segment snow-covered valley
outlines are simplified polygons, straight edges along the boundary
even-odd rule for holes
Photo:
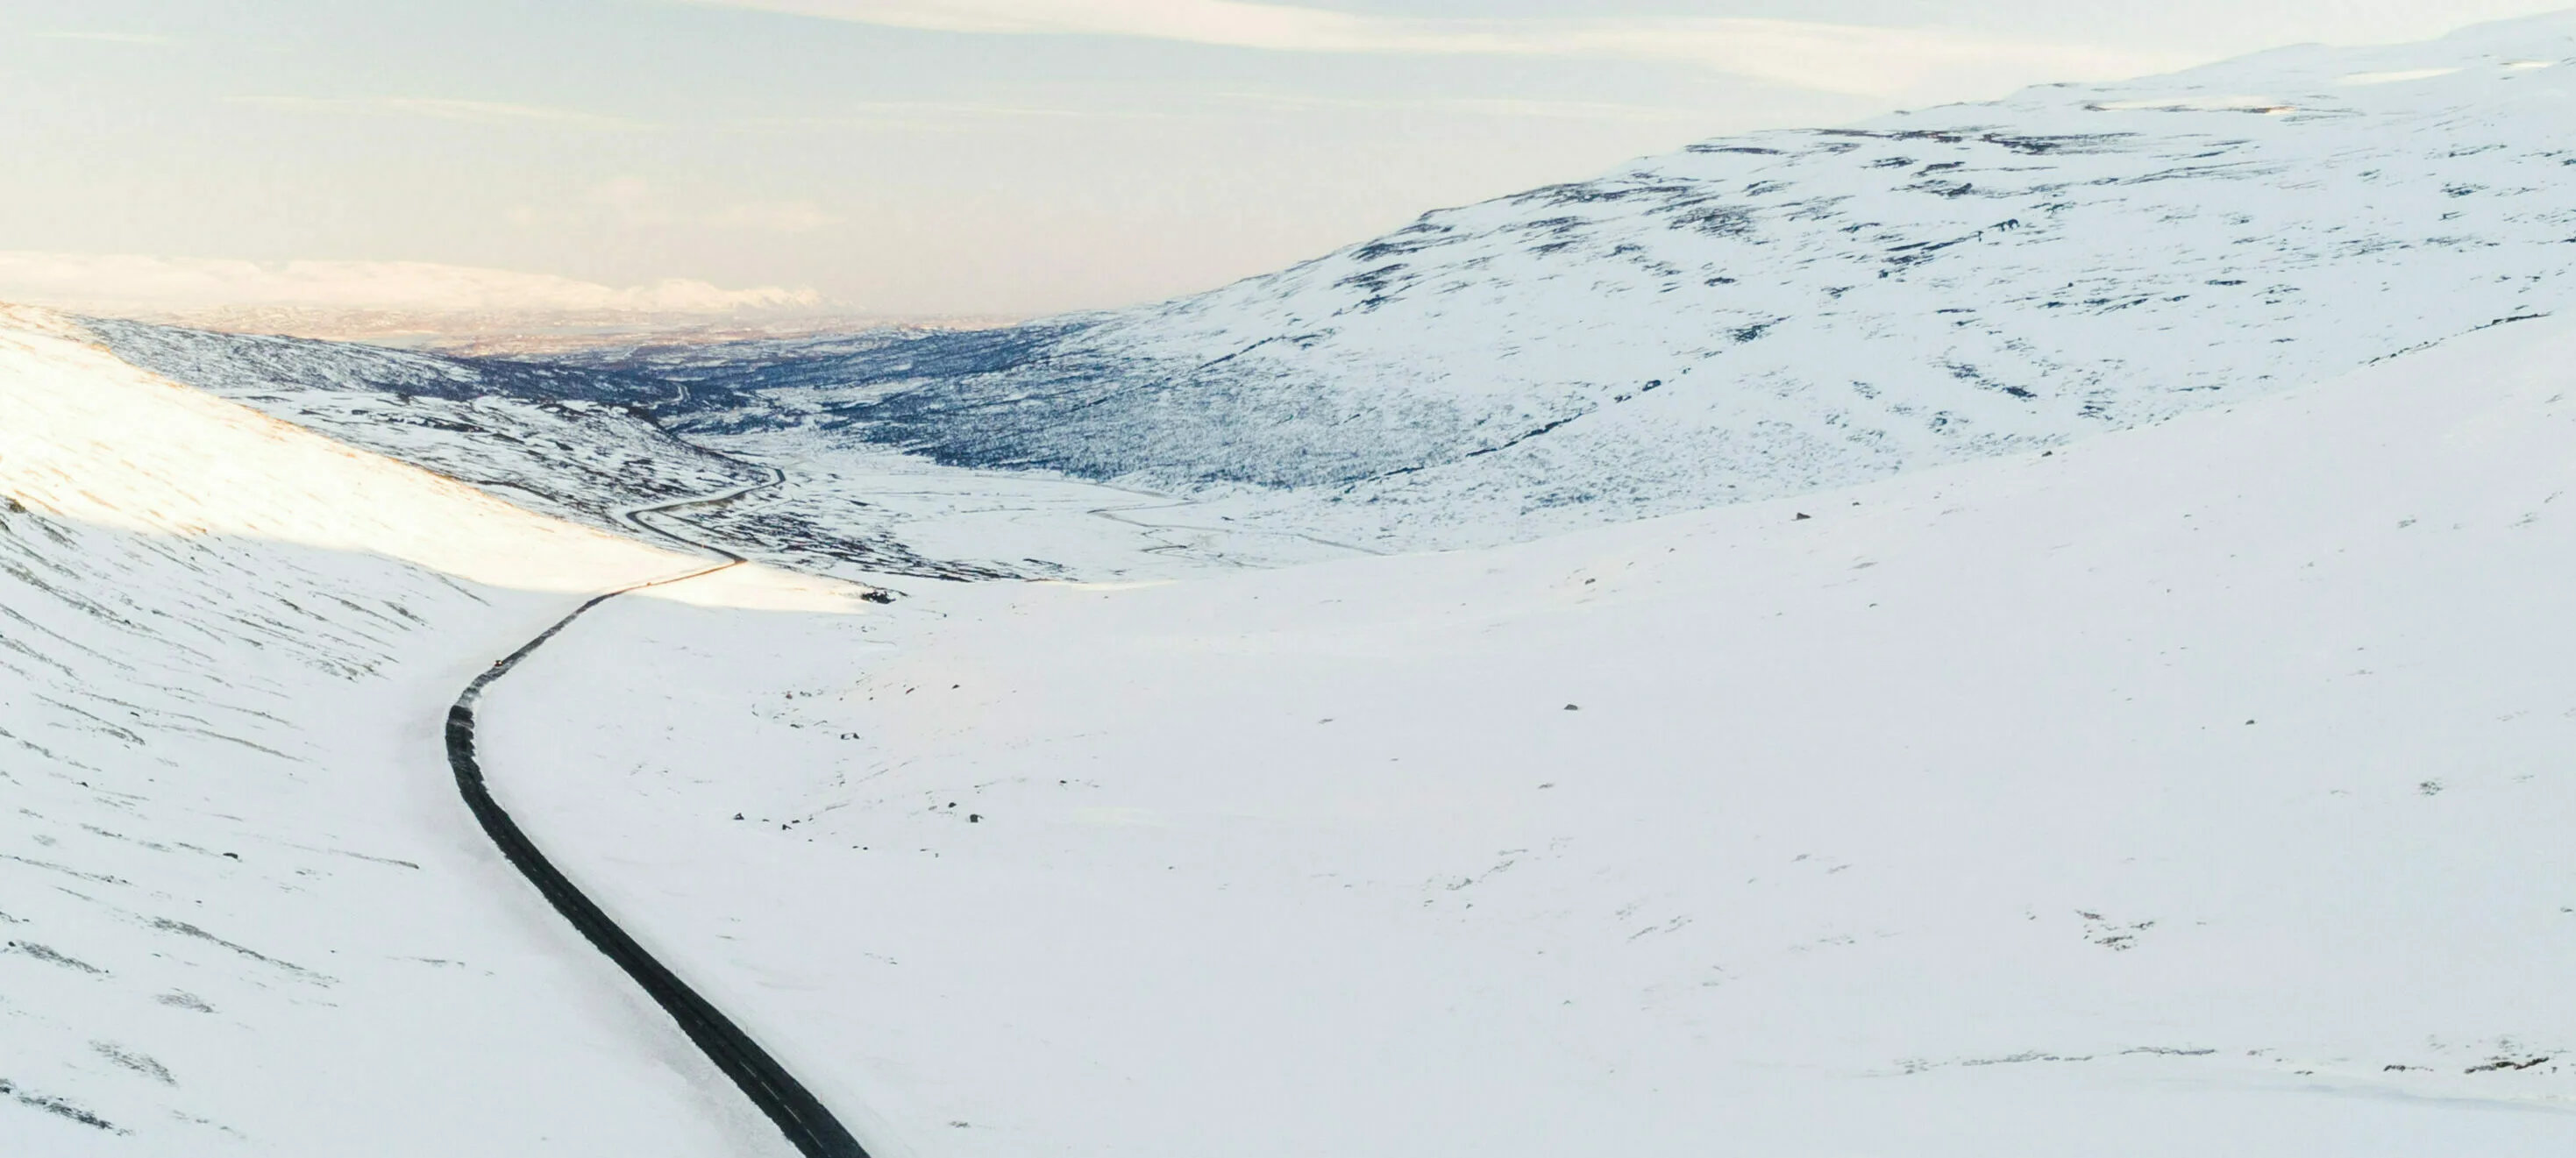
[[[965,586],[919,591],[882,621],[735,616],[644,602],[606,609],[533,663],[487,726],[529,769],[518,807],[565,819],[566,854],[800,1054],[915,1153],[1292,1154],[1350,1144],[1380,1153],[2117,1154],[2551,1154],[2576,1141],[2576,1013],[2559,968],[2576,950],[2576,855],[2559,835],[2576,801],[2576,705],[2561,579],[2575,563],[2576,331],[2506,329],[2307,391],[2064,448],[1485,552],[1339,563],[1149,587]]]
[[[2576,795],[2563,758],[2576,726],[2558,579],[2576,560],[2561,502],[2576,482],[2575,332],[2548,322],[2504,328],[2307,390],[2065,447],[1487,551],[1351,561],[1146,584],[916,584],[892,608],[708,594],[605,604],[498,686],[484,707],[485,759],[499,794],[586,888],[801,1073],[878,1154],[1290,1153],[1364,1137],[1385,1153],[1691,1152],[1719,1139],[1742,1153],[2554,1153],[2576,1139],[2576,1010],[2557,979],[2576,942],[2576,865],[2558,835]],[[763,1128],[474,839],[437,766],[431,720],[469,672],[594,589],[700,565],[439,491],[513,531],[445,531],[547,575],[493,574],[490,556],[406,562],[267,523],[206,534],[241,491],[210,487],[148,528],[115,513],[176,503],[137,487],[78,500],[62,475],[106,466],[9,444],[16,556],[12,643],[13,796],[6,1077],[53,1152],[764,1152]],[[79,379],[12,366],[17,412],[130,371],[20,334]],[[117,442],[161,455],[122,408]],[[280,598],[321,618],[281,629]]]
[[[1839,131],[1744,137],[1478,207],[1197,299],[1000,330],[627,347],[489,360],[0,309],[0,1016],[0,1152],[75,1155],[789,1154],[771,1122],[485,840],[448,764],[450,706],[472,681],[477,774],[571,882],[794,1073],[877,1158],[1026,1155],[2136,1155],[2557,1155],[2576,1149],[2576,768],[2575,320],[2567,89],[2576,18],[2543,18],[2401,49],[2291,51],[2129,85],[2061,87]]]

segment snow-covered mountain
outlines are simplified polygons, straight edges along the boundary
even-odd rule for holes
[[[794,429],[976,467],[1035,468],[1230,501],[1224,510],[1368,544],[1406,546],[1472,543],[1881,477],[1905,468],[2039,446],[2275,392],[2500,322],[2561,310],[2576,294],[2576,120],[2576,15],[2483,26],[2431,44],[2365,49],[2299,48],[2141,82],[2041,87],[2002,102],[1937,108],[1845,128],[1716,139],[1600,177],[1427,215],[1403,229],[1287,270],[1172,303],[991,331],[629,351],[588,360],[698,382],[695,405],[662,410],[694,437]]]
[[[1805,490],[2069,440],[2309,383],[2484,328],[2555,313],[2576,294],[2576,208],[2563,193],[2576,167],[2576,14],[2489,25],[2422,46],[2288,49],[2163,78],[2033,89],[2005,101],[1907,113],[1854,127],[1717,139],[1604,176],[1427,215],[1403,229],[1284,271],[1170,303],[983,331],[883,331],[831,338],[593,347],[549,357],[468,359],[97,320],[93,332],[132,362],[455,476],[533,492],[538,507],[607,527],[614,506],[767,465],[797,465],[786,487],[717,517],[743,550],[806,567],[903,576],[1100,573],[1050,534],[970,557],[906,540],[918,513],[860,496],[852,481],[1007,470],[1077,494],[1083,481],[1190,500],[1190,513],[1158,534],[1223,528],[1229,559],[1278,562],[1340,552],[1472,545]],[[1107,491],[1091,507],[1137,503]]]

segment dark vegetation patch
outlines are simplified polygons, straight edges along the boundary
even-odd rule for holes
[[[72,957],[42,944],[29,941],[11,941],[6,944],[8,949],[44,962],[96,976],[105,976],[109,971]]]
[[[90,1112],[63,1098],[38,1093],[22,1088],[10,1079],[0,1078],[0,1096],[5,1096],[26,1107],[55,1115],[83,1125],[121,1135],[130,1132],[95,1114]]]

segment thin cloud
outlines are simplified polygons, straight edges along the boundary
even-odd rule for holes
[[[1209,95],[1215,101],[1238,107],[1294,111],[1331,110],[1365,113],[1400,112],[1435,112],[1520,119],[1525,118],[1653,122],[1704,122],[1709,116],[1707,108],[1652,105],[1611,102],[1499,98],[1336,97],[1294,93],[1222,92]]]
[[[639,123],[620,118],[562,109],[500,102],[439,98],[385,98],[376,103],[389,110],[421,116],[478,123],[533,122],[564,126],[625,129],[643,127]]]
[[[719,227],[783,233],[806,233],[840,224],[843,219],[807,201],[756,202],[731,205],[709,216],[706,223]]]
[[[1103,111],[949,102],[871,102],[840,105],[836,110],[822,115],[734,118],[702,122],[697,127],[723,133],[756,137],[784,137],[854,133],[921,133],[946,135],[1015,131],[1031,124],[1106,117],[1129,119],[1166,116],[1162,111]]]
[[[1128,106],[1079,109],[922,102],[884,102],[850,106],[844,115],[721,122],[719,127],[731,132],[771,135],[896,129],[955,132],[981,127],[1007,127],[1030,122],[1086,119],[1129,121],[1215,121],[1250,111],[1383,113],[1424,112],[1498,117],[1689,123],[1706,122],[1707,108],[1599,102],[1496,98],[1341,97],[1289,92],[1215,91],[1186,100],[1163,100],[1149,107]]]
[[[63,40],[143,46],[172,46],[178,41],[164,35],[107,31],[54,30],[31,33],[37,39]]]
[[[494,101],[425,97],[325,98],[277,95],[250,95],[227,98],[234,103],[294,112],[408,116],[480,124],[524,124],[595,130],[634,130],[654,127],[642,122],[573,110]]]
[[[1697,123],[1707,120],[1709,110],[1698,107],[1652,106],[1610,102],[1492,98],[1453,98],[1437,101],[1435,107],[1464,113],[1512,118],[1529,118]]]
[[[834,114],[812,116],[741,119],[721,122],[726,128],[755,132],[784,132],[917,125],[948,125],[958,121],[1012,121],[1036,119],[1070,119],[1091,115],[1074,109],[989,103],[912,101],[908,102],[862,102],[844,105]]]
[[[2034,81],[2102,79],[2163,70],[2189,62],[2166,53],[2006,39],[1945,31],[1738,18],[1482,19],[1398,19],[1235,0],[697,0],[703,3],[903,28],[986,34],[1076,34],[1122,36],[1291,52],[1589,57],[1668,61],[1815,90],[1893,99],[1953,96],[1964,91],[1992,91]]]
[[[845,219],[808,200],[732,202],[719,208],[690,207],[673,201],[651,183],[636,176],[622,176],[600,182],[585,192],[578,205],[549,210],[523,204],[506,209],[503,219],[520,228],[606,226],[630,229],[705,229],[792,234],[824,230],[842,224]]]

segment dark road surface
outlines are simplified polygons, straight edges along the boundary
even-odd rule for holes
[[[642,988],[807,1158],[867,1158],[867,1151],[820,1100],[723,1013],[652,956],[555,867],[488,791],[475,749],[475,705],[489,687],[590,610],[618,596],[723,570],[745,561],[728,550],[691,540],[644,522],[641,516],[687,507],[727,502],[784,480],[772,469],[769,481],[736,488],[719,494],[630,510],[622,516],[632,526],[727,560],[688,574],[639,584],[595,597],[476,677],[451,706],[445,729],[445,747],[463,799],[493,843],[563,917]]]

